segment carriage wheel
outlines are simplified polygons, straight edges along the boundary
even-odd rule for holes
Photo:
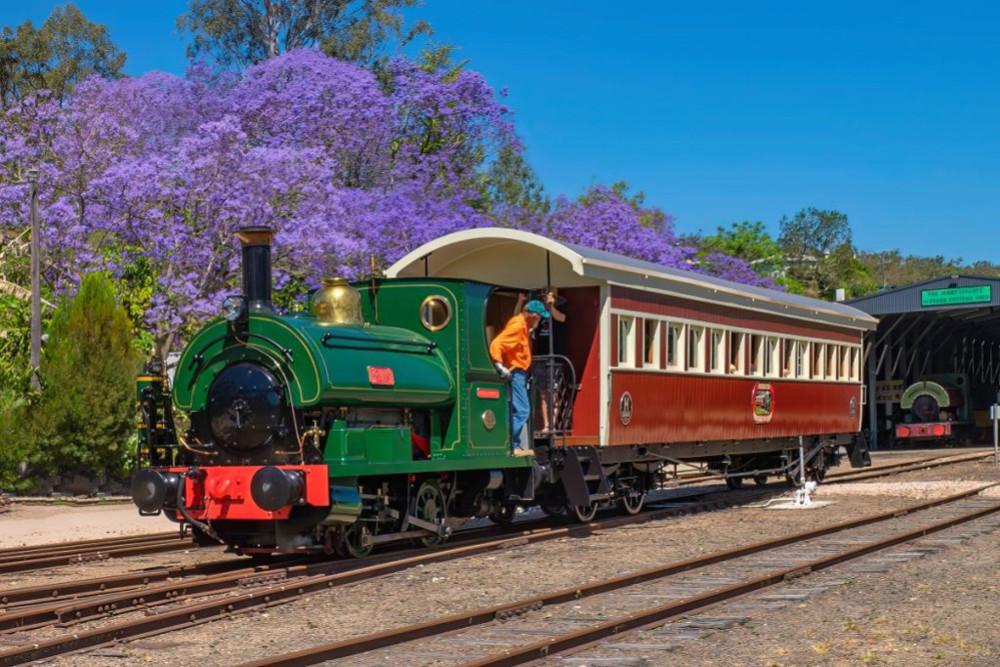
[[[754,483],[758,486],[765,486],[768,482],[768,475],[764,474],[758,474],[753,477]]]
[[[493,522],[500,525],[510,525],[513,521],[517,512],[517,506],[513,504],[509,504],[505,503],[498,506],[497,509],[490,513],[488,518]]]
[[[744,477],[726,477],[725,481],[728,488],[734,490],[742,488],[744,481]]]
[[[367,556],[371,553],[373,547],[370,543],[366,546],[363,546],[363,538],[370,535],[368,528],[360,522],[356,522],[345,528],[342,534],[341,544],[347,555],[356,558],[363,558]]]
[[[583,523],[588,523],[594,519],[598,509],[598,504],[595,500],[588,505],[580,506],[573,506],[573,513],[578,520]]]
[[[422,483],[414,500],[414,515],[423,520],[436,524],[440,519],[444,519],[446,515],[446,504],[444,496],[439,484],[435,481],[428,480]],[[421,545],[428,547],[433,547],[442,544],[447,538],[441,535],[436,534],[419,538]]]
[[[640,512],[644,504],[646,497],[646,493],[635,491],[627,491],[619,500],[619,507],[628,515],[635,515]]]

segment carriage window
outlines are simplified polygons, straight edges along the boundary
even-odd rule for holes
[[[779,365],[780,361],[779,352],[779,339],[772,337],[765,338],[764,369],[764,374],[769,377],[778,377],[780,370]]]
[[[449,322],[451,318],[451,307],[446,297],[435,295],[426,298],[422,303],[420,309],[420,320],[424,327],[431,331],[437,331],[443,329]]]
[[[840,346],[839,350],[840,358],[840,371],[839,375],[840,379],[845,380],[851,379],[850,350],[847,346]]]
[[[812,357],[813,361],[812,370],[814,378],[820,379],[824,378],[825,368],[824,362],[825,358],[825,344],[821,343],[813,343],[813,353]]]
[[[759,335],[751,335],[751,374],[757,376],[764,376],[764,338]]]
[[[666,351],[668,369],[681,369],[683,364],[682,359],[681,343],[683,339],[683,325],[668,323],[666,327],[667,332]]]
[[[745,334],[737,332],[730,332],[729,361],[728,372],[734,374],[745,374],[745,355],[744,350]]]
[[[646,367],[658,368],[660,364],[659,362],[660,334],[660,323],[658,320],[646,319],[644,322],[643,352],[644,350],[643,365]]]
[[[833,344],[826,344],[826,379],[837,379],[838,373],[837,346]]]
[[[856,347],[850,347],[850,358],[851,374],[850,379],[854,381],[860,381],[860,366],[859,362],[860,356],[860,349]]]
[[[704,327],[689,325],[688,330],[688,370],[695,371],[705,371],[704,333]]]
[[[795,374],[798,378],[809,378],[810,342],[800,339],[797,343],[797,350]]]
[[[618,366],[635,366],[635,318],[631,317],[619,316],[619,323],[618,348]]]
[[[782,377],[794,377],[794,361],[796,357],[796,341],[786,339],[782,341],[783,346],[782,369]]]
[[[710,370],[714,373],[725,373],[725,368],[726,355],[725,346],[725,332],[714,328],[711,333],[710,362]]]

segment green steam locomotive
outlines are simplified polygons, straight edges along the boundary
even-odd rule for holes
[[[462,518],[489,516],[500,522],[512,519],[517,503],[534,498],[544,472],[542,464],[511,455],[507,386],[490,360],[484,336],[468,336],[469,327],[481,328],[490,285],[458,280],[399,280],[358,291],[343,280],[328,280],[312,295],[309,314],[277,315],[270,298],[270,229],[249,227],[238,234],[243,246],[243,295],[226,299],[223,318],[210,322],[191,339],[179,361],[170,393],[158,372],[139,377],[139,399],[144,414],[140,428],[141,455],[152,464],[135,474],[131,497],[143,514],[165,513],[170,519],[190,524],[198,541],[225,543],[244,553],[325,549],[362,556],[380,542],[410,537],[430,546],[445,540]]]

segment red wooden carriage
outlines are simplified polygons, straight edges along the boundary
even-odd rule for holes
[[[427,276],[475,280],[496,286],[483,331],[488,339],[512,315],[518,290],[543,290],[556,285],[567,317],[564,356],[573,367],[576,393],[562,410],[573,418],[554,434],[563,444],[596,448],[603,465],[644,460],[704,460],[724,474],[770,474],[791,468],[789,457],[802,435],[812,451],[810,466],[820,477],[843,444],[860,459],[866,453],[858,439],[864,399],[861,378],[863,332],[876,328],[876,319],[850,306],[735,283],[509,229],[474,229],[451,234],[421,246],[388,268],[388,277]]]

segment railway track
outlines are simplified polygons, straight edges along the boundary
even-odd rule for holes
[[[419,565],[456,559],[566,537],[581,537],[602,530],[739,504],[739,499],[721,498],[663,508],[653,506],[639,515],[603,517],[590,523],[522,528],[499,537],[491,536],[492,530],[484,530],[479,538],[459,533],[457,544],[432,551],[424,549],[386,555],[380,560],[299,563],[251,572],[235,571],[216,576],[188,577],[179,581],[131,587],[108,593],[55,603],[41,602],[36,588],[30,604],[28,590],[0,591],[0,599],[21,600],[22,605],[0,614],[0,630],[25,645],[0,651],[0,667],[15,665],[178,629],[288,602],[307,594],[390,574]],[[128,615],[141,610],[144,614],[87,630],[75,630],[71,635],[34,641],[24,637],[29,631],[56,625],[72,626],[99,618]],[[751,502],[760,498],[761,493],[743,493],[742,502]],[[105,579],[103,583],[108,587],[118,583]]]
[[[0,575],[72,565],[94,561],[170,552],[196,548],[191,542],[180,537],[179,532],[169,531],[138,536],[120,537],[0,549]],[[887,474],[896,474],[977,460],[988,457],[990,453],[976,453],[959,456],[934,457],[862,470],[830,474],[824,484],[833,484],[881,477]],[[720,479],[716,476],[690,472],[681,474],[680,480],[672,484],[670,488],[700,484]],[[0,604],[4,604],[0,595]]]
[[[12,548],[0,550],[0,574],[14,573],[77,564],[85,562],[152,554],[189,549],[193,547],[189,540],[183,538],[178,531],[136,536],[120,537]]]
[[[0,591],[0,632],[11,636],[52,625],[70,626],[109,616],[126,616],[142,609],[147,616],[77,633],[68,638],[52,639],[0,653],[0,665],[15,664],[169,631],[254,609],[287,602],[307,593],[389,574],[409,567],[569,536],[584,536],[598,530],[758,500],[763,495],[781,490],[776,486],[745,491],[740,494],[703,494],[665,500],[675,504],[667,509],[654,505],[636,517],[602,517],[589,524],[559,525],[525,521],[514,525],[515,533],[503,532],[499,527],[459,532],[449,547],[430,552],[422,549],[391,553],[363,561],[331,562],[311,557],[264,567],[248,567],[245,558],[180,568],[162,568],[74,582]],[[877,476],[986,457],[986,453],[908,463],[905,471],[899,464],[864,473]],[[74,543],[70,549],[96,545],[102,541],[91,541],[87,544]],[[719,495],[717,499],[696,502],[698,496]]]
[[[351,665],[414,664],[429,662],[479,667],[523,664],[560,654],[599,649],[617,651],[651,641],[646,637],[637,644],[603,647],[600,643],[632,631],[647,630],[674,619],[865,556],[972,521],[988,518],[983,530],[1000,528],[1000,500],[975,497],[995,483],[962,493],[894,511],[611,578],[383,632],[318,646],[250,663],[242,667],[295,667],[348,658]],[[908,554],[913,557],[933,552],[937,547],[912,548]],[[660,650],[670,650],[662,640]],[[473,655],[484,648],[490,652]]]

